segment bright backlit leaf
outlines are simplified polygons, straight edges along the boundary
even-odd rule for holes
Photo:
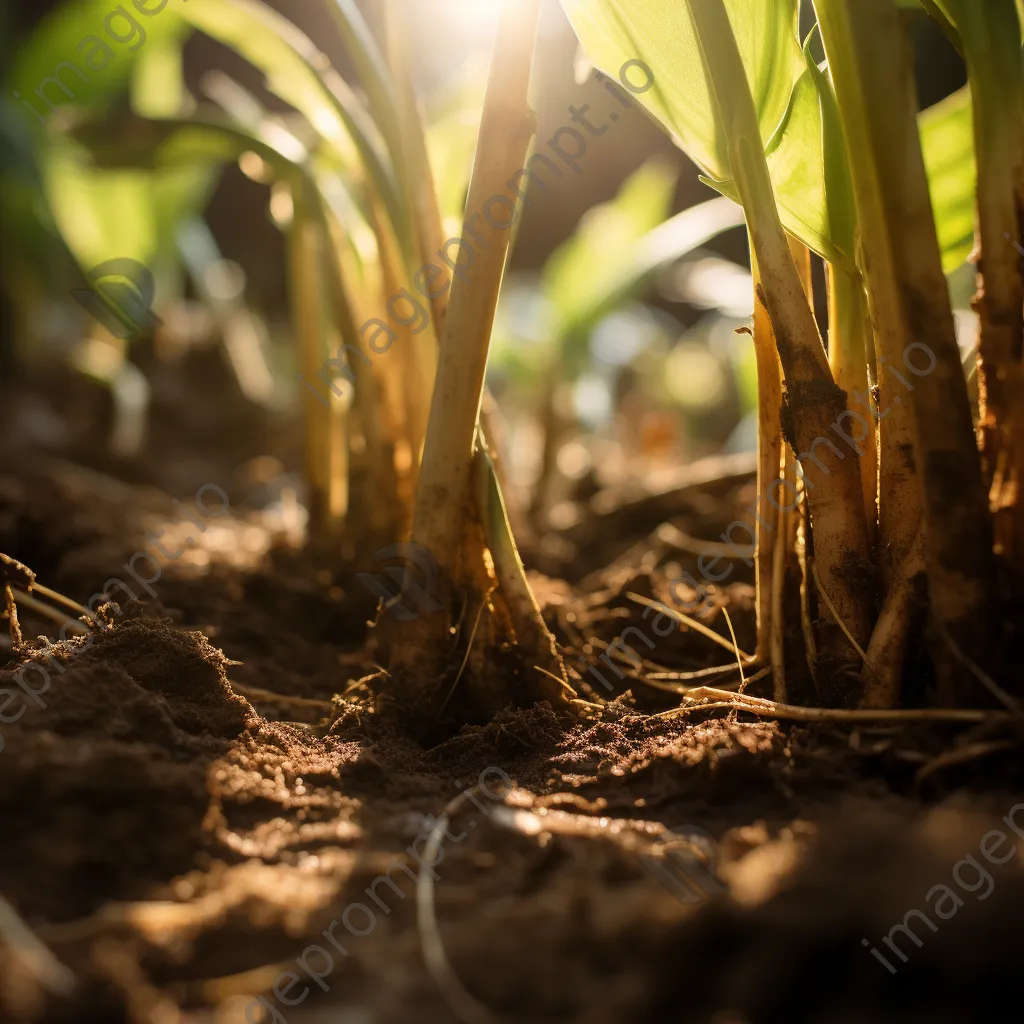
[[[686,151],[709,176],[719,181],[731,177],[726,146],[716,130],[712,103],[704,76],[696,37],[685,4],[671,0],[562,0],[566,12],[594,64],[618,81],[623,68],[630,60],[640,60],[650,68],[654,80],[651,88],[639,96],[640,102],[678,137]],[[794,82],[804,68],[797,37],[797,0],[729,0],[727,5],[749,77],[763,139],[766,143],[781,123],[787,111]],[[624,77],[639,84],[640,69],[626,70]]]
[[[974,144],[971,96],[967,86],[925,111],[920,118],[921,140],[945,272],[953,271],[966,260],[974,244],[977,176]]]
[[[819,254],[836,263],[852,266],[854,255],[846,239],[833,238],[826,205],[822,123],[817,78],[808,68],[798,40],[798,6],[794,0],[725,0],[748,77],[778,205],[785,227]],[[672,132],[683,149],[705,172],[708,182],[725,195],[737,199],[724,139],[717,127],[697,43],[685,3],[660,0],[562,0],[576,32],[596,65],[614,76],[628,60],[640,59],[650,67],[655,84],[637,99]]]
[[[205,0],[187,5],[181,15],[195,27],[232,48],[266,75],[266,87],[305,116],[321,137],[330,144],[348,171],[357,172],[354,159],[357,152],[366,176],[384,201],[400,238],[408,236],[408,212],[380,134],[362,101],[337,73],[330,69],[325,55],[294,24],[258,0]]]

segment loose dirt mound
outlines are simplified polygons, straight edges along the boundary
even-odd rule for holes
[[[428,750],[373,710],[364,685],[346,702],[293,703],[296,694],[327,697],[367,671],[362,657],[331,642],[339,602],[295,577],[250,576],[216,566],[200,581],[166,571],[159,595],[223,643],[227,657],[198,632],[157,617],[121,618],[91,641],[52,646],[46,702],[2,728],[7,747],[0,754],[0,891],[78,979],[71,998],[50,996],[4,942],[0,942],[0,1020],[22,1022],[258,1021],[447,1024],[456,1019],[444,991],[424,967],[413,892],[426,832],[446,806],[489,771],[516,782],[507,804],[479,795],[453,812],[435,882],[439,933],[457,978],[503,1022],[764,1024],[996,1020],[994,1007],[1024,954],[1024,848],[999,868],[978,857],[982,837],[996,827],[1018,842],[1002,819],[1024,791],[1019,755],[1011,739],[950,726],[782,727],[730,712],[652,719],[628,695],[606,706],[600,721],[560,722],[546,706],[506,710],[486,725],[466,727]],[[727,893],[680,903],[644,866],[668,828],[696,825],[718,840],[717,874]],[[552,624],[610,639],[625,625],[623,591],[656,592],[660,582],[624,565],[583,594],[553,580]],[[47,583],[83,594],[61,577],[61,565],[124,561],[136,539],[118,525],[84,549],[50,551]],[[910,918],[917,940],[891,930],[939,884],[951,885],[962,906],[931,928]],[[0,517],[0,548],[33,563],[11,540],[26,537],[26,508],[13,507]],[[701,653],[679,632],[657,656],[691,665]],[[964,866],[959,886],[952,872],[969,854],[990,871],[990,884]],[[277,690],[251,707],[234,685]],[[118,523],[115,512],[92,504],[90,524]],[[741,641],[749,627],[739,589],[734,607]],[[645,709],[674,702],[671,695],[643,693]],[[883,944],[892,933],[906,961]],[[11,687],[12,659],[0,686]],[[886,954],[895,974],[871,954]]]

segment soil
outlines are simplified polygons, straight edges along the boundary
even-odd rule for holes
[[[932,1023],[1004,1019],[1024,948],[1024,856],[995,867],[978,853],[991,829],[1019,838],[1002,819],[1024,796],[1018,735],[1003,727],[938,724],[796,725],[723,709],[656,718],[680,698],[632,679],[626,664],[612,695],[576,679],[582,698],[611,701],[577,722],[558,719],[547,705],[506,709],[491,721],[447,726],[426,747],[373,709],[376,665],[364,638],[373,600],[351,576],[291,547],[241,502],[201,533],[166,496],[45,458],[6,455],[0,465],[0,549],[30,567],[42,583],[80,601],[103,588],[160,522],[168,550],[182,546],[144,602],[123,601],[102,632],[49,646],[51,686],[15,723],[0,725],[0,892],[76,980],[69,994],[50,992],[0,927],[0,1021],[25,1022],[444,1024],[460,1020],[588,1024],[924,1021]],[[623,503],[592,515],[556,549],[526,557],[559,576],[533,576],[546,616],[574,667],[631,624],[650,630],[628,592],[664,597],[673,561],[692,570],[696,555],[678,547],[679,535],[713,540],[751,497],[750,475],[740,471],[678,487],[669,498]],[[687,849],[714,885],[679,899],[649,869],[665,851],[666,828],[706,831],[718,845],[691,836]],[[721,663],[724,651],[682,629],[640,653],[659,665],[683,671]],[[932,929],[911,918],[919,943],[897,934],[901,960],[881,941],[936,885],[948,885],[962,902]],[[753,644],[752,587],[745,576],[714,595],[713,624],[727,607],[743,648]],[[433,876],[437,928],[421,941],[413,879]],[[451,811],[440,862],[431,859],[424,838],[447,807]],[[0,687],[10,688],[21,657],[0,649]],[[54,636],[54,626],[25,611],[23,634]],[[431,973],[441,942],[452,973]],[[966,856],[991,874],[984,883]]]

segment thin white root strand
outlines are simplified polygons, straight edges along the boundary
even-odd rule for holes
[[[740,683],[739,692],[742,694],[746,688],[747,683],[744,672],[743,660],[740,654],[735,632],[728,609],[723,606],[723,613],[727,624],[734,649],[736,652],[737,664],[739,669],[740,679]]]
[[[417,912],[417,923],[426,967],[452,1010],[465,1024],[499,1024],[499,1018],[465,988],[448,960],[437,920],[432,872],[425,870],[419,873],[416,886]],[[436,864],[442,841],[451,816],[468,800],[483,791],[478,785],[460,794],[445,806],[428,838],[423,857],[427,864]]]

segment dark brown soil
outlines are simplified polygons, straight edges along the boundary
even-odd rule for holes
[[[502,801],[484,793],[454,810],[434,883],[439,932],[456,977],[500,1022],[711,1022],[715,1024],[993,1021],[1005,1019],[1024,950],[1022,855],[996,868],[978,853],[992,828],[1018,837],[1002,820],[1024,793],[1024,773],[1015,734],[982,726],[792,726],[721,711],[652,719],[679,699],[624,677],[598,721],[560,722],[545,705],[505,711],[491,722],[449,730],[427,750],[373,710],[366,683],[332,698],[376,669],[362,645],[370,599],[350,577],[281,548],[258,558],[245,515],[220,521],[178,560],[167,564],[145,609],[126,602],[105,632],[49,648],[51,687],[16,723],[0,725],[1,893],[77,980],[70,997],[47,993],[0,929],[0,1021],[406,1024],[458,1021],[450,977],[444,992],[424,966],[411,878],[424,873],[422,836],[456,796],[478,782],[509,777],[517,787]],[[181,521],[168,499],[38,461],[0,471],[0,549],[30,566],[44,583],[84,602],[141,547],[152,517]],[[656,526],[667,519],[689,536],[715,538],[750,487],[741,474],[714,494],[712,515],[698,486],[648,522],[649,504],[638,511],[631,545],[620,542],[630,511],[617,511],[616,548],[601,554],[587,541],[569,580],[537,578],[537,590],[574,666],[593,639],[612,641],[628,622],[646,625],[625,592],[662,596],[666,585]],[[664,827],[698,826],[719,840],[716,872],[727,892],[682,904],[645,869]],[[933,931],[911,919],[922,945],[898,936],[905,963],[881,941],[937,885],[949,885],[963,903]],[[684,630],[640,652],[657,663],[685,669],[717,664],[722,651]],[[714,598],[731,609],[741,646],[752,644],[749,579],[740,579]],[[0,649],[1,688],[9,688],[20,659]],[[52,631],[29,613],[22,623],[27,638]],[[895,974],[871,955],[871,947],[889,956]],[[966,856],[991,874],[982,881]]]

